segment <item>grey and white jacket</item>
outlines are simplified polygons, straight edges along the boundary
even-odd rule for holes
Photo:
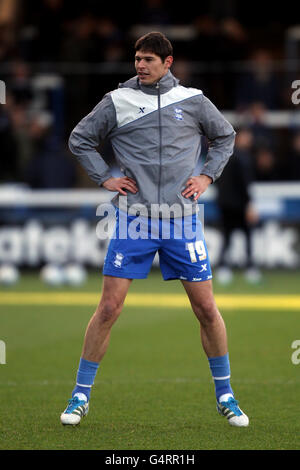
[[[197,203],[190,199],[184,198],[181,194],[189,177],[192,176],[200,155],[201,145],[201,135],[205,135],[209,142],[209,150],[201,173],[211,177],[214,182],[220,175],[233,152],[235,132],[232,126],[208,98],[199,89],[183,87],[170,71],[155,85],[141,85],[137,77],[131,78],[116,89],[105,95],[92,111],[78,123],[70,135],[69,148],[85,169],[91,179],[101,186],[103,182],[112,176],[109,167],[96,149],[103,139],[110,138],[117,162],[125,176],[131,177],[137,182],[138,190],[136,194],[128,193],[127,201],[128,207],[141,203],[149,209],[151,204],[190,205],[191,212],[195,212]],[[116,195],[112,201],[118,207],[120,195]]]

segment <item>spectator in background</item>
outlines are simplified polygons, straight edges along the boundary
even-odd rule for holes
[[[250,186],[254,179],[253,134],[247,128],[238,130],[236,138],[235,150],[233,155],[226,166],[221,176],[217,182],[218,194],[217,199],[221,215],[223,235],[223,244],[217,272],[217,279],[222,283],[226,283],[232,281],[232,264],[229,260],[229,248],[233,233],[237,230],[241,231],[245,234],[246,250],[245,276],[250,282],[259,281],[261,277],[259,272],[253,264],[251,245],[251,229],[258,223],[258,215],[255,210],[251,201]]]
[[[172,23],[172,19],[169,8],[167,8],[165,0],[146,0],[143,2],[139,2],[139,6],[135,12],[136,16],[135,20],[137,24],[144,25],[158,25],[156,26],[168,25]]]
[[[17,142],[15,137],[12,119],[7,107],[0,105],[0,133],[1,155],[1,172],[0,183],[9,183],[17,181],[19,176],[18,172],[17,149]],[[9,98],[7,96],[7,101]]]
[[[17,15],[19,7],[17,0],[2,0],[0,3],[0,63],[6,61],[10,60],[12,56],[16,53],[16,23]]]
[[[253,103],[258,102],[262,103],[266,109],[274,110],[280,107],[280,89],[277,77],[273,70],[272,57],[271,53],[267,50],[263,49],[256,49],[250,58],[250,67],[248,71],[238,76],[236,87],[236,108],[239,110],[243,110]]]
[[[74,18],[65,25],[64,34],[60,51],[60,58],[63,63],[70,64],[69,72],[64,75],[65,85],[65,104],[66,108],[65,119],[66,132],[73,128],[79,116],[87,109],[91,107],[90,87],[92,74],[90,67],[97,61],[97,54],[101,56],[101,52],[97,50],[97,44],[95,34],[95,19],[89,14],[83,13]]]
[[[248,51],[248,33],[244,27],[236,18],[230,17],[225,17],[219,21],[218,49],[215,58],[221,62],[222,66],[222,72],[218,74],[218,84],[217,88],[219,91],[221,103],[218,104],[227,109],[233,108],[235,88],[232,84],[234,83],[236,76],[236,71],[232,67],[233,61],[243,61],[247,57]]]
[[[32,189],[56,189],[71,188],[75,186],[76,180],[76,170],[73,160],[64,148],[59,139],[55,138],[52,133],[52,124],[47,114],[40,113],[31,120],[30,130],[30,134],[35,143],[35,151],[27,167],[26,181]]]
[[[282,171],[282,179],[292,181],[300,181],[300,131],[292,136],[290,148],[286,155],[283,166]]]
[[[268,147],[273,150],[277,149],[279,145],[278,133],[272,128],[267,123],[267,110],[264,103],[257,101],[253,101],[245,111],[247,118],[247,124],[253,135],[253,139],[255,143],[256,148],[260,147]]]
[[[195,17],[193,24],[195,31],[195,39],[191,41],[191,47],[189,51],[190,55],[188,57],[189,60],[195,60],[195,57],[199,57],[199,60],[202,62],[210,63],[214,61],[219,57],[218,46],[219,29],[217,21],[213,15],[206,13]]]
[[[29,120],[28,113],[29,105],[22,101],[16,101],[14,96],[9,93],[6,100],[5,110],[9,117],[11,125],[11,133],[13,140],[13,146],[12,146],[14,154],[12,158],[15,162],[15,168],[13,180],[15,182],[20,181],[24,181],[25,169],[32,155],[32,140],[28,132]],[[2,146],[3,139],[0,136],[0,141]]]
[[[34,154],[37,141],[33,126],[38,122],[42,127],[51,122],[51,126],[52,138],[64,141],[64,85],[61,77],[53,74],[32,74],[29,66],[22,60],[16,59],[10,63],[10,74],[6,81],[7,85],[8,100],[5,106],[5,111],[9,114],[15,143],[15,148],[17,163],[17,175],[16,179],[24,180],[26,169],[31,159]]]
[[[192,66],[191,62],[182,56],[177,56],[176,61],[172,67],[172,71],[177,78],[180,82],[180,85],[184,86],[189,87],[199,88],[203,90],[206,89],[205,84],[205,79],[203,75],[199,78],[195,76]]]
[[[102,16],[96,20],[95,27],[95,31],[97,42],[97,60],[105,62],[120,61],[124,60],[125,54],[125,38],[117,24],[112,18],[106,16]]]
[[[247,56],[249,44],[248,39],[248,33],[243,25],[239,22],[237,18],[229,17],[224,17],[220,22],[219,50],[220,59],[224,61],[232,61],[236,60],[238,61],[245,60],[246,56]]]
[[[96,21],[92,15],[84,13],[75,18],[65,25],[63,40],[61,41],[60,56],[61,61],[76,63],[80,62],[87,63],[91,62],[94,63],[98,60],[101,60],[102,51],[98,50],[95,33]]]
[[[114,62],[118,66],[118,62],[123,60],[125,55],[124,43],[124,38],[116,22],[111,17],[103,16],[98,18],[88,13],[85,13],[78,16],[68,23],[66,28],[64,40],[61,49],[61,60],[71,64],[70,73],[65,76],[66,86],[66,107],[68,111],[66,114],[66,127],[69,133],[83,114],[87,113],[103,96],[111,87],[112,75],[99,68],[99,64],[104,63],[109,63],[112,72]],[[72,72],[72,66],[75,64],[81,64],[77,72]]]
[[[63,23],[68,13],[64,0],[43,0],[37,4],[37,17],[36,19],[38,28],[38,32],[36,44],[36,51],[38,60],[43,61],[55,61],[59,60],[60,51],[63,34]]]
[[[28,134],[28,112],[31,107],[34,95],[30,71],[28,65],[22,60],[17,59],[11,62],[10,72],[6,80],[7,90],[7,96],[6,105],[0,108],[4,110],[10,122],[10,128],[7,135],[0,138],[1,149],[1,153],[6,163],[10,165],[13,163],[14,170],[11,176],[11,182],[15,182],[22,181],[24,174],[24,169],[31,155],[31,140]],[[10,163],[6,161],[6,159],[3,154],[2,147],[4,141],[7,145],[8,138],[10,142],[10,153],[14,152],[10,157]]]
[[[232,84],[236,73],[231,71],[231,61],[238,60],[244,60],[248,52],[248,35],[246,29],[241,25],[237,19],[230,17],[225,17],[220,20],[209,11],[195,17],[193,24],[195,32],[195,38],[191,41],[191,45],[185,56],[193,62],[196,57],[205,66],[202,75],[202,82],[204,78],[206,94],[213,96],[216,103],[224,109],[228,109],[232,108],[234,101],[233,88]]]
[[[272,149],[267,146],[258,146],[255,151],[255,180],[261,182],[275,181],[281,179],[278,166],[276,159],[275,154]]]
[[[206,96],[214,96],[214,101],[218,107],[224,107],[224,98],[222,78],[211,69],[211,64],[218,60],[219,54],[218,47],[219,29],[218,22],[214,16],[208,12],[204,12],[194,18],[193,25],[195,32],[195,36],[193,40],[191,40],[190,45],[185,54],[186,59],[190,61],[198,60],[202,66],[197,74],[198,83],[195,86],[205,91]]]
[[[14,99],[15,103],[20,104],[25,106],[29,106],[33,98],[33,93],[32,80],[30,68],[28,64],[24,61],[20,59],[16,59],[10,63],[10,75],[7,81],[7,86]]]
[[[18,51],[20,56],[25,60],[36,62],[49,62],[54,63],[60,60],[60,51],[65,35],[66,25],[69,19],[73,18],[74,14],[79,8],[75,1],[72,6],[68,0],[32,0],[28,1],[18,1],[20,8],[20,19],[18,27]]]

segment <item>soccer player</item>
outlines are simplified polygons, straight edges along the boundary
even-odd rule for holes
[[[100,301],[87,327],[74,388],[68,405],[61,415],[61,423],[65,425],[77,425],[88,412],[91,389],[100,363],[108,347],[111,329],[120,314],[132,280],[146,278],[155,255],[159,251],[160,266],[164,280],[180,279],[188,296],[192,308],[200,324],[201,340],[214,381],[218,412],[227,418],[232,426],[248,426],[248,418],[239,407],[230,383],[230,367],[225,323],[214,301],[211,269],[200,220],[197,213],[199,196],[221,175],[223,169],[233,152],[235,133],[233,128],[201,90],[183,87],[170,71],[173,60],[173,49],[169,40],[160,32],[150,32],[135,42],[135,66],[137,75],[103,97],[99,104],[72,131],[69,141],[70,149],[85,169],[92,180],[105,189],[118,193],[112,201],[116,208],[116,223],[115,236],[111,239],[103,268],[103,287]],[[96,149],[101,140],[109,138],[124,177],[112,177],[110,169]],[[201,175],[192,176],[200,153],[201,135],[205,135],[211,143]],[[120,226],[126,222],[128,227],[137,219],[145,221],[142,231],[144,236],[138,238],[130,236],[129,229],[125,237],[120,235]],[[169,225],[169,237],[163,237],[163,231]],[[178,229],[183,227],[190,229],[178,236]],[[122,198],[126,200],[125,209]],[[152,211],[154,205],[158,211]]]

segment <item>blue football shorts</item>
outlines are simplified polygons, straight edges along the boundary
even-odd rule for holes
[[[180,279],[194,282],[212,279],[212,273],[200,218],[197,214],[188,216],[168,219],[152,218],[137,216],[130,216],[116,208],[116,223],[114,232],[110,240],[103,267],[103,275],[132,279],[142,279],[147,278],[155,256],[158,251],[160,268],[164,280]]]

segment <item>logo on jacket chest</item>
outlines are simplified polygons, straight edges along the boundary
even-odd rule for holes
[[[181,121],[184,119],[183,114],[183,110],[181,108],[177,107],[175,107],[173,111],[173,116],[176,120]]]
[[[183,121],[184,119],[183,109],[179,107],[174,107],[172,108],[171,109],[171,114],[172,118],[178,121]],[[148,114],[150,111],[151,113],[151,109],[147,108],[144,106],[139,106],[136,108],[136,113],[140,116]],[[154,110],[155,111],[159,111],[158,109]]]

